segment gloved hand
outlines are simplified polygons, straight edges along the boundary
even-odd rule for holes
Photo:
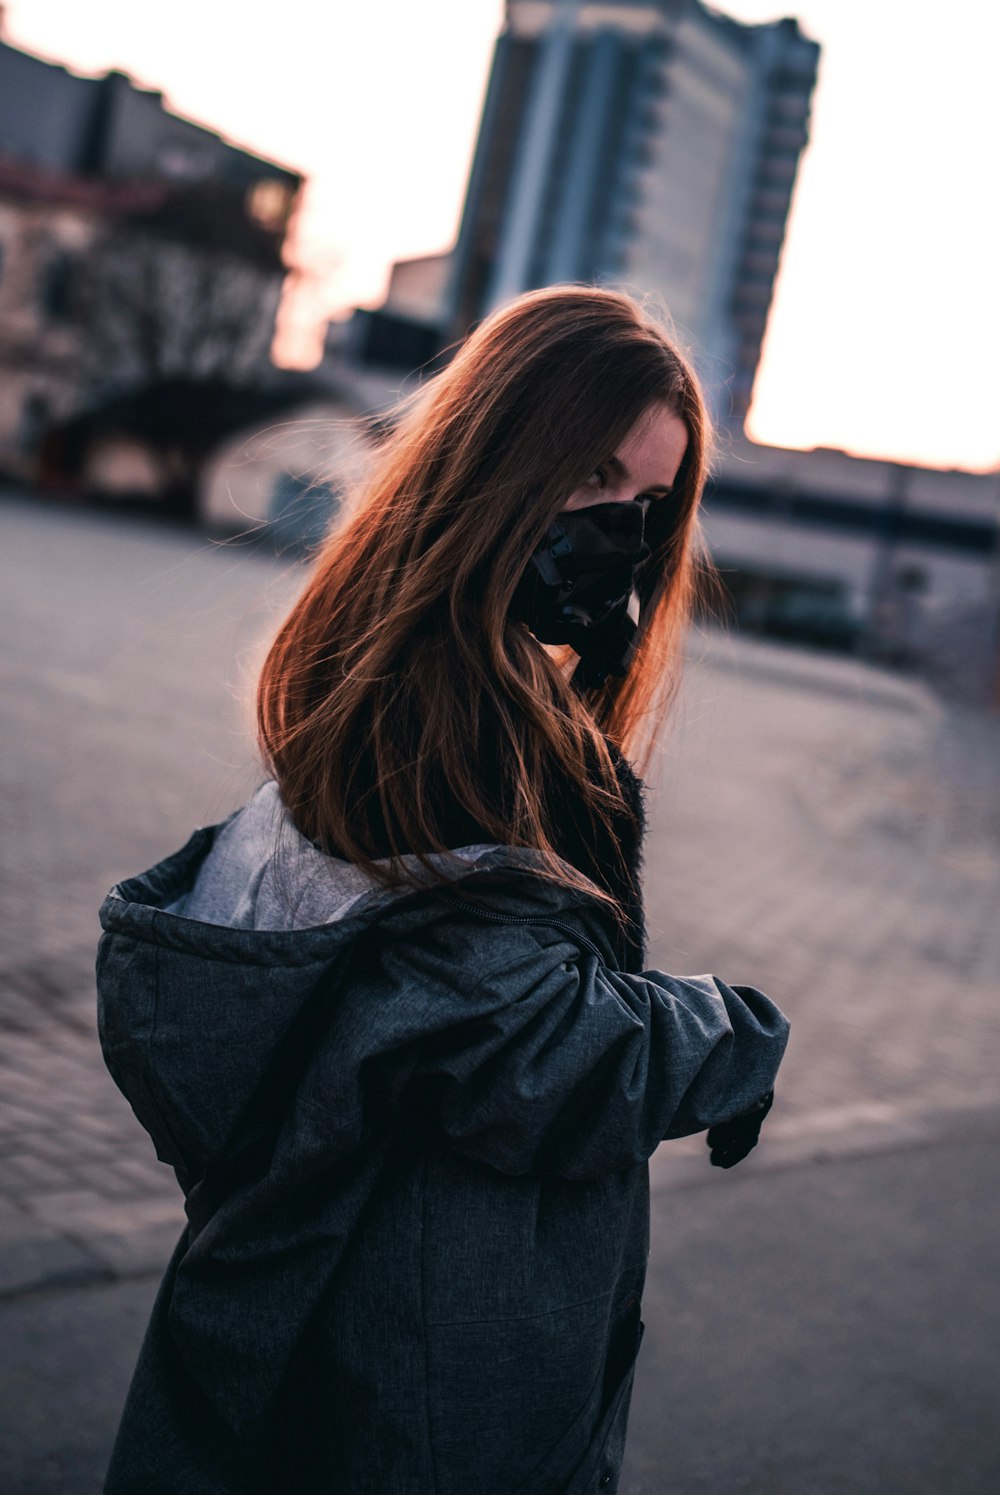
[[[710,1161],[713,1166],[729,1168],[743,1160],[757,1144],[762,1124],[772,1105],[774,1094],[773,1089],[747,1110],[728,1120],[714,1125],[707,1132],[706,1141],[711,1150]]]

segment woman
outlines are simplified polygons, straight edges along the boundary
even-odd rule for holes
[[[714,1161],[728,1167],[754,1145],[787,1037],[784,1017],[756,990],[644,971],[639,871],[642,790],[629,765],[665,708],[691,598],[696,511],[705,474],[707,422],[695,378],[667,337],[623,294],[559,287],[526,295],[482,324],[399,424],[350,519],[330,538],[270,653],[258,688],[260,737],[272,776],[245,809],[105,900],[99,970],[102,1042],[110,1069],[184,1189],[189,1225],[168,1268],[132,1385],[106,1487],[109,1492],[349,1492],[353,1495],[551,1495],[615,1489],[622,1455],[648,1243],[648,1158],[661,1140],[709,1128]]]

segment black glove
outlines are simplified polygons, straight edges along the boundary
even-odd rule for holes
[[[774,1093],[770,1091],[749,1109],[726,1121],[714,1125],[707,1131],[706,1142],[711,1149],[710,1161],[713,1166],[729,1168],[745,1159],[756,1145],[762,1124],[772,1106]]]

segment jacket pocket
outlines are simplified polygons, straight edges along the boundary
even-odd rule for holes
[[[605,1372],[594,1395],[554,1449],[518,1488],[514,1495],[593,1495],[616,1495],[622,1462],[636,1361],[644,1332],[638,1297],[633,1295],[621,1309],[613,1326]]]

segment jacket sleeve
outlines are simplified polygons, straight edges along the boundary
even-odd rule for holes
[[[633,975],[611,968],[564,936],[541,928],[507,928],[484,940],[507,952],[502,965],[492,962],[464,996],[451,992],[452,1023],[437,1018],[412,1078],[430,1093],[440,1126],[456,1150],[510,1174],[551,1173],[570,1178],[593,1177],[646,1161],[662,1139],[695,1133],[745,1110],[772,1088],[787,1040],[788,1022],[775,1005],[753,987],[731,987],[711,976],[674,977],[655,970]],[[417,1000],[435,1005],[433,970],[425,966],[416,982]]]

